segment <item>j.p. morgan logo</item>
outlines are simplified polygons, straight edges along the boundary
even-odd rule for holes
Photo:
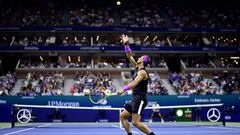
[[[8,102],[5,100],[0,100],[0,104],[6,104]]]
[[[70,102],[56,101],[48,101],[48,105],[51,106],[66,106],[79,107],[80,106],[79,102]]]

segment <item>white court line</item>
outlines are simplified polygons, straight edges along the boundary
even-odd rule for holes
[[[123,128],[118,127],[120,126],[112,125],[114,127],[121,129],[125,131],[125,129]],[[135,131],[132,130],[133,133],[138,134],[138,133],[139,132]]]
[[[25,131],[29,131],[30,130],[35,129],[34,126],[33,128],[29,128],[16,131],[10,132],[2,135],[10,135],[20,133]],[[51,123],[47,124],[46,124],[39,126],[36,127],[42,127],[50,125]]]
[[[19,131],[10,132],[2,135],[10,135],[15,134],[26,131],[31,130],[36,128],[28,128],[27,129],[17,130]]]
[[[38,128],[41,127],[39,128],[51,125],[53,123],[48,123],[50,124],[46,124],[38,126],[37,125]]]
[[[239,133],[236,131],[181,131],[183,132],[175,131],[168,131],[164,132],[164,131],[162,132],[156,132],[154,133],[163,134],[182,134],[191,133],[196,134],[200,133],[198,134],[202,133],[200,134],[205,133]],[[49,135],[53,134],[57,135],[55,134],[64,135],[66,134],[71,135],[102,135],[107,134],[105,135],[119,134],[119,132],[115,132],[103,133],[79,133],[73,132],[75,133],[71,133],[67,132],[69,133],[18,133],[21,134],[29,135],[27,134],[36,135]]]
[[[207,128],[220,129],[226,129],[233,130],[240,131],[240,127],[239,129],[234,127],[230,128],[232,127],[204,127]]]
[[[72,133],[66,132],[68,133],[61,133],[58,132],[54,133],[18,133],[18,135],[21,135],[19,134],[24,135],[57,135],[55,134],[60,135],[108,135],[119,134],[119,132],[115,132],[103,133]]]

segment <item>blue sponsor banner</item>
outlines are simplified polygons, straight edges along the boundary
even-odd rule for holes
[[[123,51],[123,47],[121,46],[76,46],[71,45],[67,46],[59,45],[50,46],[52,45],[46,46],[17,46],[1,45],[0,47],[0,51],[100,51]],[[132,50],[137,51],[148,51],[152,52],[167,51],[173,51],[178,52],[187,51],[208,52],[235,52],[235,53],[240,51],[240,48],[238,47],[152,47],[136,46],[132,45],[131,48]]]
[[[18,104],[37,105],[60,106],[86,107],[123,107],[125,103],[131,102],[132,98],[131,96],[122,96],[124,97],[113,96],[108,98],[106,104],[102,105],[98,105],[92,104],[89,100],[87,96],[81,96],[77,97],[71,96],[58,96],[60,97],[46,96],[30,97],[9,96],[0,97],[0,116],[5,116],[0,118],[0,122],[5,122],[11,120],[11,108],[12,104]],[[155,101],[161,105],[159,106],[180,105],[188,105],[205,104],[209,104],[224,103],[226,109],[232,108],[229,114],[225,115],[228,121],[240,121],[240,95],[218,95],[214,96],[148,96],[148,105],[151,106]],[[84,110],[69,110],[61,109],[62,113],[66,116],[66,121],[96,121],[96,117],[100,114],[98,110],[94,111]],[[52,115],[54,110],[52,109],[45,109],[39,108],[41,109],[32,109],[38,112],[33,115],[36,115],[38,119],[37,121],[49,121],[46,115]],[[108,116],[110,121],[118,121],[119,111],[107,111]],[[146,117],[150,117],[151,110],[146,110],[144,116]],[[171,110],[162,110],[161,113],[167,113]],[[207,112],[204,109],[203,112]]]
[[[107,32],[125,32],[129,31],[134,32],[212,32],[231,33],[236,33],[240,31],[239,29],[227,29],[221,28],[223,29],[216,28],[212,29],[208,28],[161,28],[157,27],[153,28],[139,27],[96,27],[78,26],[23,26],[25,27],[19,26],[0,26],[0,31],[67,31],[78,31],[95,32],[97,31],[102,32],[106,31]]]

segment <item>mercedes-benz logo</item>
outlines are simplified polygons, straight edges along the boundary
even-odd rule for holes
[[[18,111],[17,116],[17,120],[21,123],[28,123],[31,119],[31,114],[29,110],[25,109],[22,109]]]
[[[208,110],[207,115],[208,120],[212,122],[216,122],[220,119],[221,115],[220,111],[216,108],[212,108]]]

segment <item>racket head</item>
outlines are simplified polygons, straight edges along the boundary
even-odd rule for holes
[[[106,100],[107,96],[105,92],[101,90],[95,90],[91,91],[91,93],[89,94],[89,98],[92,103],[95,104],[100,104]]]

